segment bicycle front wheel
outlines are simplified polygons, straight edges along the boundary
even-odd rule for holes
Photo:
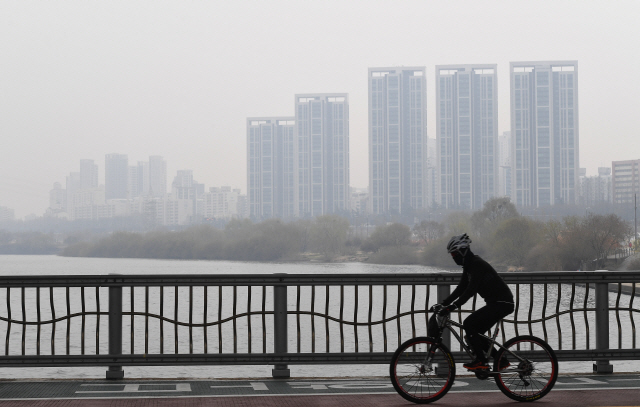
[[[558,363],[556,355],[550,346],[542,339],[532,336],[518,336],[506,342],[496,355],[493,370],[501,372],[495,378],[496,384],[504,394],[516,401],[534,401],[543,397],[554,387],[558,374]],[[517,357],[522,358],[520,361]]]
[[[452,356],[445,345],[437,343],[435,339],[424,337],[417,337],[404,342],[394,353],[390,366],[390,377],[395,390],[404,398],[412,402],[421,404],[433,402],[444,396],[450,389],[453,384],[455,376],[455,364]]]

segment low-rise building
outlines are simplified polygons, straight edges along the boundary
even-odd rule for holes
[[[213,187],[209,188],[209,192],[204,194],[203,216],[208,219],[220,219],[243,218],[248,216],[247,211],[247,203],[246,196],[242,195],[240,189],[233,189],[227,185],[222,187]]]
[[[640,194],[640,160],[629,160],[625,161],[612,161],[612,178],[613,202],[620,204],[634,202],[634,195]]]
[[[585,206],[592,206],[604,203],[612,203],[612,187],[611,168],[605,167],[598,167],[598,176],[586,176],[586,172],[583,174],[581,170],[579,181],[579,203]]]
[[[368,204],[369,202],[369,197],[368,188],[359,188],[351,187],[351,211],[356,214],[361,214],[368,213],[370,208]]]

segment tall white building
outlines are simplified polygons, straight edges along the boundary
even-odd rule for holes
[[[427,165],[426,169],[427,187],[427,206],[434,207],[438,201],[439,182],[437,139],[433,138],[427,138]]]
[[[294,182],[296,187],[294,211],[297,217],[312,217],[333,213],[343,213],[349,211],[350,205],[349,170],[349,126],[348,93],[322,93],[320,94],[295,94],[295,132],[294,147],[296,154],[294,165],[295,177]]]
[[[105,158],[105,199],[125,199],[129,198],[129,188],[128,184],[129,174],[128,159],[127,155],[121,154],[107,154]]]
[[[295,117],[258,117],[256,118],[247,118],[247,187],[251,218],[260,220],[273,217],[284,218],[290,218],[294,216],[295,175],[294,170],[294,164],[296,156],[294,146]]]
[[[167,162],[160,156],[149,156],[149,194],[155,197],[165,197],[167,193]]]
[[[498,172],[497,129],[498,124],[497,93],[497,64],[481,65],[436,65],[436,123],[440,169],[439,203],[447,208],[474,209],[481,208],[485,201],[497,195]]]
[[[84,159],[80,161],[80,189],[86,189],[95,188],[99,186],[98,175],[98,166],[94,162],[94,160]]]
[[[516,205],[537,207],[558,204],[576,204],[578,195],[577,191],[579,171],[578,65],[577,61],[546,61],[542,62],[510,62],[511,95],[512,171],[512,200]]]
[[[66,177],[65,190],[66,195],[65,200],[65,209],[71,219],[71,217],[73,212],[74,198],[75,193],[81,190],[80,172],[72,172]]]
[[[498,179],[498,188],[497,192],[498,196],[511,196],[511,143],[512,139],[510,131],[506,131],[502,135],[498,137],[498,152],[499,150],[498,159],[499,172]]]
[[[374,214],[391,213],[403,213],[428,206],[427,198],[428,188],[427,184],[426,83],[426,67],[388,67],[386,68],[369,68],[368,74],[369,94],[369,179],[370,209]]]
[[[55,182],[52,189],[49,194],[49,207],[52,211],[57,212],[64,211],[66,208],[66,191],[62,187],[59,182]]]
[[[130,197],[133,198],[141,196],[146,196],[149,192],[149,163],[142,161],[138,161],[137,165],[129,167],[129,185]]]

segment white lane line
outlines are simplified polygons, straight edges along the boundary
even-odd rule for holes
[[[571,379],[576,380],[580,381],[579,382],[575,383],[564,382],[560,382],[556,381],[555,385],[578,385],[587,384],[602,385],[606,385],[609,383],[608,382],[596,380],[588,378],[584,378],[576,377]]]

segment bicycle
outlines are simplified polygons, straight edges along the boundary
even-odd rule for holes
[[[390,364],[390,377],[395,390],[405,399],[415,403],[423,404],[433,402],[443,397],[451,388],[455,379],[456,366],[453,356],[442,340],[443,332],[448,328],[460,343],[465,352],[473,359],[475,358],[473,351],[453,328],[462,328],[461,324],[451,320],[449,315],[438,315],[437,305],[430,309],[436,313],[431,318],[436,318],[438,328],[437,337],[418,337],[407,340],[395,352]],[[488,361],[494,346],[499,348],[495,354],[492,370],[473,371],[477,378],[483,380],[493,377],[499,389],[507,396],[516,401],[527,402],[538,400],[550,392],[556,381],[558,373],[558,361],[554,351],[545,341],[534,336],[523,335],[514,337],[503,344],[496,342],[500,324],[497,323],[492,337],[480,334],[492,343],[485,353]]]

